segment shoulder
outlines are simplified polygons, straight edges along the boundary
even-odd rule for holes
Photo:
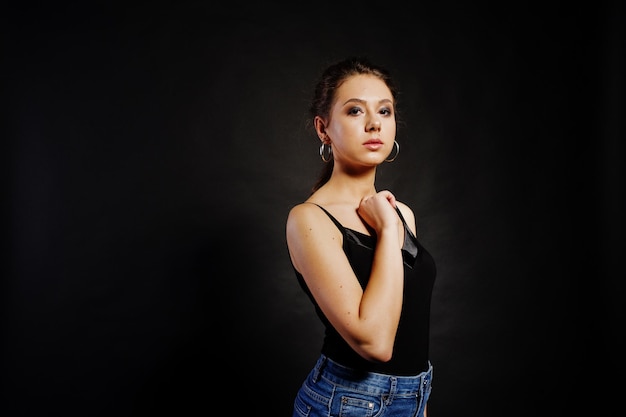
[[[300,272],[304,271],[311,262],[315,263],[319,263],[321,259],[328,258],[331,254],[340,253],[335,249],[341,247],[343,240],[341,232],[333,223],[323,210],[315,204],[307,203],[301,203],[290,209],[287,219],[285,232],[287,245],[293,265]]]
[[[296,205],[291,208],[288,213],[287,220],[287,224],[300,223],[300,222],[315,221],[323,212],[320,207],[312,203],[304,202]]]
[[[396,204],[399,209],[407,221],[409,217],[413,219],[415,218],[415,215],[411,207],[410,208],[407,204],[400,201],[396,201]]]
[[[397,206],[405,220],[413,232],[413,233],[417,235],[416,230],[416,217],[414,211],[406,204],[399,201],[395,201]]]
[[[289,210],[286,223],[287,233],[299,233],[308,231],[319,230],[320,227],[331,223],[329,218],[322,208],[313,203],[308,202],[304,202],[296,205]]]

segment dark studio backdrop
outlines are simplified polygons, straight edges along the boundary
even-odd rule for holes
[[[431,357],[435,368],[430,417],[556,415],[577,412],[606,417],[622,391],[610,378],[622,370],[623,271],[618,266],[623,248],[624,8],[617,1],[591,4],[439,2],[437,6],[389,4],[216,5],[198,1],[117,5],[53,4],[45,7],[13,6],[2,13],[3,160],[4,198],[0,413],[4,416],[80,416],[217,415],[225,405],[229,415],[290,415],[293,396],[318,355],[322,333],[312,307],[296,283],[283,238],[287,210],[305,198],[321,167],[316,136],[304,125],[313,84],[324,65],[349,55],[365,55],[390,68],[400,87],[399,158],[379,170],[379,188],[388,188],[416,211],[420,239],[437,260],[438,274],[433,297]]]

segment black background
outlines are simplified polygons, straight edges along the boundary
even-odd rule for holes
[[[14,6],[2,12],[3,175],[6,194],[3,238],[1,407],[3,416],[273,415],[290,416],[293,396],[318,354],[322,330],[290,267],[284,239],[284,224],[288,209],[305,198],[321,167],[316,136],[305,125],[313,84],[323,66],[347,55],[366,55],[391,69],[400,87],[399,158],[379,170],[378,189],[388,188],[416,211],[420,239],[438,262],[433,304],[431,353],[435,371],[430,417],[608,414],[622,393],[623,229],[624,7],[618,1],[588,4],[479,2],[397,3],[197,3],[54,3],[46,7]]]

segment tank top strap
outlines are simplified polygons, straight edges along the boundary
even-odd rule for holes
[[[405,232],[405,236],[402,251],[403,258],[404,264],[411,268],[413,268],[419,249],[417,242],[417,237],[413,233],[406,222],[399,208],[396,206],[396,210],[404,226]]]
[[[346,232],[345,231],[345,229],[341,223],[329,212],[323,207],[315,203],[309,203],[317,206],[324,211],[327,215],[333,222],[342,233]]]
[[[344,226],[329,212],[323,207],[321,205],[314,203],[309,203],[315,205],[322,209],[333,222],[337,227],[340,231],[344,232],[345,230]],[[415,238],[415,236],[412,232],[405,220],[399,208],[397,206],[396,208],[397,214],[398,214],[403,224],[405,229],[409,234],[411,237]]]
[[[397,206],[396,208],[397,214],[398,214],[403,224],[405,229],[409,234],[410,236],[415,238],[416,237],[411,230],[405,220],[399,208]]]

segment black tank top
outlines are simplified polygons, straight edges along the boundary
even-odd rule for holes
[[[321,352],[333,360],[345,366],[364,371],[405,376],[412,375],[428,370],[429,362],[429,330],[431,297],[436,275],[436,266],[433,258],[423,247],[407,225],[399,209],[396,209],[404,225],[405,237],[402,252],[404,264],[404,290],[402,310],[391,360],[385,363],[368,361],[355,352],[343,339],[326,318],[313,297],[300,273],[295,271],[299,283],[314,305],[316,313],[325,327],[325,334]],[[343,249],[362,287],[365,288],[369,280],[373,259],[376,237],[343,227],[324,207],[319,206],[329,217],[343,234]]]

